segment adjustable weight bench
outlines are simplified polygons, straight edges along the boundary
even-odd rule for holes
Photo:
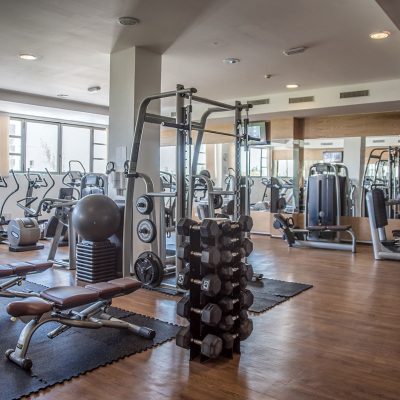
[[[17,262],[6,264],[0,264],[0,279],[7,279],[3,282],[2,280],[0,283],[0,297],[27,297],[38,296],[38,294],[33,292],[26,292],[22,291],[10,290],[10,288],[17,285],[20,286],[25,279],[27,275],[38,273],[42,272],[52,267],[53,263],[51,262],[45,262],[35,260],[28,262]]]
[[[38,297],[30,297],[8,304],[7,311],[12,317],[20,318],[26,325],[20,334],[16,348],[7,350],[6,357],[22,368],[28,370],[32,367],[32,361],[26,356],[32,336],[39,327],[50,322],[56,322],[61,324],[47,335],[51,340],[72,327],[78,328],[97,329],[104,327],[124,329],[148,339],[154,339],[156,332],[149,328],[132,324],[107,314],[107,310],[111,305],[113,298],[126,295],[142,287],[141,283],[131,278],[120,278],[106,282],[89,284],[84,287],[70,286],[61,286],[43,290]],[[80,310],[73,310],[78,306]],[[87,306],[84,310],[81,306]]]

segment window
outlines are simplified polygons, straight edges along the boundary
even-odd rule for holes
[[[9,151],[10,165],[10,169],[18,171],[22,170],[22,120],[10,120],[9,129]]]
[[[68,164],[70,160],[79,160],[83,165],[86,171],[90,171],[90,162],[91,158],[90,151],[91,132],[89,128],[65,125],[62,125],[62,158],[62,172],[68,172]]]
[[[107,135],[106,130],[94,129],[93,136],[93,172],[100,172],[105,173],[107,161]]]
[[[26,146],[25,167],[35,171],[42,171],[46,168],[51,172],[57,172],[58,170],[57,166],[58,146],[58,124],[35,122],[26,122]]]
[[[174,174],[176,173],[176,146],[164,146],[160,148],[160,171],[162,171]],[[201,144],[198,160],[198,166],[197,171],[198,173],[202,170],[206,169],[206,148],[204,144]],[[191,147],[191,157],[193,161],[194,144]]]
[[[249,149],[249,155],[248,153],[249,161],[249,175],[253,177],[265,177],[270,176],[268,164],[268,159],[269,149],[266,147],[253,147],[252,145]],[[241,154],[241,165],[242,175],[246,175],[246,153],[242,147]]]
[[[105,172],[107,157],[107,132],[106,128],[66,124],[59,122],[17,118],[11,118],[9,126],[9,146],[10,168],[16,171],[25,171],[29,168],[33,171],[44,171],[46,167],[50,172],[61,173],[68,171],[68,161],[77,159],[82,162],[88,172]]]
[[[176,147],[174,146],[163,146],[165,147],[160,147],[160,171],[168,172],[169,173],[175,174],[176,170]]]

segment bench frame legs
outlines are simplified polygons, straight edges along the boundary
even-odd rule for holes
[[[7,297],[12,298],[17,297],[21,298],[34,297],[38,297],[39,295],[38,293],[25,291],[9,290],[9,289],[14,286],[21,286],[23,282],[26,278],[26,276],[15,276],[3,282],[0,282],[0,297]]]
[[[126,329],[131,332],[147,339],[153,339],[155,336],[155,331],[149,328],[133,324],[119,319],[107,314],[107,309],[111,304],[111,300],[101,300],[80,311],[71,310],[65,313],[55,308],[54,311],[32,317],[21,317],[20,319],[27,323],[21,332],[15,349],[10,349],[6,351],[6,357],[13,362],[22,368],[28,370],[32,368],[32,361],[26,357],[31,339],[36,330],[41,326],[50,322],[58,322],[60,325],[46,335],[51,339],[55,338],[72,327],[78,328],[95,329],[106,327],[120,329]]]

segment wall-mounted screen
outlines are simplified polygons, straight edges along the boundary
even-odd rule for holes
[[[324,151],[323,154],[323,161],[327,163],[342,163],[343,161],[343,151]]]
[[[270,142],[270,138],[269,123],[266,121],[258,121],[256,122],[250,122],[248,126],[248,128],[249,142],[248,140],[249,145],[264,144],[269,144]]]

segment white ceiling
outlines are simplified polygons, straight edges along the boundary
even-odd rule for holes
[[[135,45],[148,47],[154,51],[163,53],[211,0],[28,0],[0,0],[0,88],[49,96],[60,94],[68,94],[71,100],[108,106],[110,52]],[[143,23],[133,27],[121,27],[117,21],[118,17],[129,15],[139,18]],[[41,58],[36,61],[23,61],[18,58],[19,53],[37,54]],[[102,86],[102,92],[89,94],[86,88],[98,85]]]
[[[197,87],[202,96],[220,99],[257,97],[285,91],[284,84],[294,82],[300,84],[302,90],[400,78],[400,33],[392,21],[374,0],[127,0],[0,0],[0,88],[48,96],[66,93],[71,100],[102,105],[108,105],[109,73],[109,59],[111,51],[134,45],[146,46],[163,54],[163,89],[171,89],[178,83]],[[128,28],[120,27],[116,21],[122,15],[131,15],[141,19],[140,25]],[[393,35],[386,41],[372,41],[367,37],[370,32],[383,29],[391,31]],[[306,53],[289,57],[282,55],[282,50],[301,45],[309,47]],[[20,52],[39,54],[40,60],[28,62],[17,59]],[[237,57],[241,59],[240,64],[226,65],[221,62],[224,57]],[[103,89],[100,93],[88,94],[87,87],[99,84]],[[272,79],[264,79],[264,74],[272,74]]]

